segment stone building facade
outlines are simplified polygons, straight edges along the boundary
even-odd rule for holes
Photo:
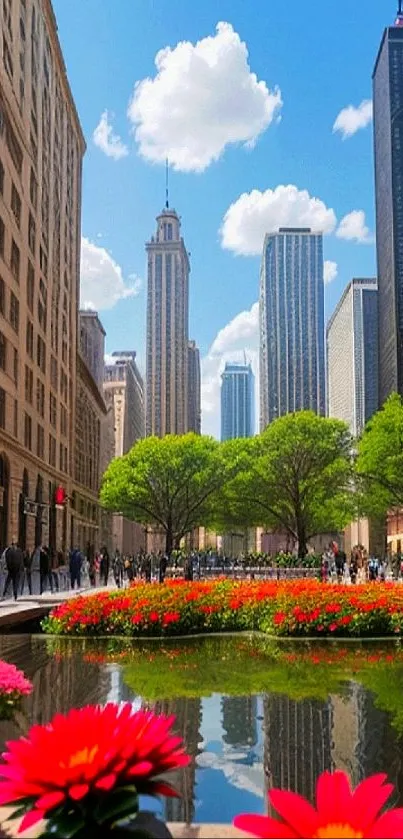
[[[74,435],[77,328],[79,280],[82,158],[85,150],[85,143],[69,85],[50,0],[4,0],[0,17],[0,42],[2,46],[0,61],[0,549],[16,537],[22,546],[31,549],[36,543],[47,542],[55,549],[67,548],[69,541],[69,514],[67,508],[57,509],[55,502],[56,487],[64,487],[67,499],[72,493],[71,479],[74,455]]]

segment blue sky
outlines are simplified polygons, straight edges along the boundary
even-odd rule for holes
[[[384,26],[394,22],[396,0],[367,0],[364,6],[351,0],[338,0],[337,4],[316,0],[288,3],[283,0],[208,0],[194,4],[183,0],[53,0],[68,74],[87,142],[83,186],[82,230],[84,238],[84,302],[98,306],[107,334],[107,350],[135,348],[144,363],[146,286],[144,242],[154,233],[155,217],[164,204],[165,173],[161,162],[167,152],[171,161],[170,202],[182,216],[182,230],[191,258],[190,297],[190,334],[200,345],[203,362],[203,430],[218,433],[219,373],[224,360],[246,349],[256,366],[259,255],[238,255],[257,252],[263,231],[280,217],[282,223],[313,219],[330,231],[325,238],[325,260],[337,264],[337,275],[326,287],[326,315],[330,315],[347,282],[354,276],[375,275],[372,127],[370,117],[371,73]],[[127,114],[136,81],[141,82],[130,121]],[[332,131],[337,116],[350,104],[356,109],[340,117],[340,131]],[[170,46],[171,52],[160,60],[159,75],[154,61],[159,50]],[[98,147],[92,136],[106,110],[109,116],[98,129]],[[108,128],[121,140],[112,144]],[[223,235],[219,231],[232,204]],[[221,20],[232,26],[215,29]],[[336,273],[335,265],[328,267],[330,277]],[[277,190],[292,184],[296,190]],[[189,42],[178,50],[178,42]]]

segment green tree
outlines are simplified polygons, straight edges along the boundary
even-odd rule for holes
[[[392,394],[388,399],[382,409],[374,415],[368,423],[358,444],[357,475],[361,480],[362,506],[367,515],[384,515],[389,510],[403,507],[403,406],[401,397],[397,394]]]
[[[263,526],[276,530],[284,530],[298,542],[299,557],[305,557],[309,540],[319,533],[342,529],[351,519],[354,511],[352,440],[346,424],[338,420],[319,417],[312,412],[305,411],[284,416],[271,423],[261,435],[251,440],[236,441],[238,451],[230,448],[226,452],[229,459],[235,456],[242,467],[224,490],[221,508],[221,527],[231,527],[234,522],[244,526]],[[243,455],[239,449],[243,446]]]
[[[169,555],[174,547],[179,547],[180,540],[197,526],[208,524],[212,516],[217,494],[227,478],[229,465],[222,455],[220,444],[212,438],[189,433],[183,436],[168,435],[162,438],[151,437],[138,441],[127,454],[112,461],[108,467],[103,478],[100,496],[102,505],[106,508],[145,525],[158,526],[166,533],[166,550]]]

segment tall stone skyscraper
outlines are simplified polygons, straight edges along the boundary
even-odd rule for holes
[[[381,405],[392,391],[403,393],[403,206],[402,202],[403,182],[403,13],[399,2],[399,10],[395,25],[385,29],[376,61],[373,76],[376,225],[379,302],[379,400]]]
[[[157,218],[157,232],[146,245],[148,260],[147,341],[146,389],[147,393],[146,435],[185,434],[188,429],[188,305],[190,264],[188,254],[180,230],[180,220],[175,210],[169,208],[167,200],[167,206]]]
[[[200,434],[201,432],[201,383],[200,360],[200,355],[199,350],[194,340],[190,340],[188,344],[188,430]]]
[[[354,437],[360,436],[366,423],[378,409],[378,288],[376,279],[353,279],[346,288],[327,326],[328,413],[330,417],[338,418],[347,422]]]
[[[237,438],[253,436],[255,419],[254,404],[254,375],[250,364],[243,364],[235,362],[227,362],[222,374],[221,397],[221,441]]]
[[[262,429],[273,420],[290,412],[309,409],[321,415],[325,414],[326,405],[325,386],[323,244],[322,234],[313,234],[309,228],[280,228],[278,233],[267,234],[265,238],[260,279],[260,425]]]

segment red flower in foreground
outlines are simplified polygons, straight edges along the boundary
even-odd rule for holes
[[[80,809],[85,807],[85,799],[90,793],[92,804],[95,796],[104,796],[113,789],[130,784],[135,786],[138,793],[176,795],[171,786],[154,779],[159,774],[188,764],[189,759],[184,753],[182,739],[171,734],[174,717],[157,716],[151,712],[140,711],[133,713],[131,703],[120,705],[110,703],[104,707],[94,706],[71,710],[66,716],[57,714],[49,725],[31,727],[28,737],[7,743],[8,752],[3,754],[4,764],[0,765],[0,804],[17,804],[24,799],[33,799],[21,823],[20,832],[26,830],[42,818],[49,818],[53,809],[65,804],[70,807],[79,802]]]
[[[347,775],[340,771],[334,773],[324,772],[318,779],[316,795],[316,809],[303,797],[295,793],[273,789],[269,794],[270,802],[283,820],[279,821],[269,817],[250,815],[240,815],[235,818],[234,825],[244,831],[258,837],[286,839],[353,839],[401,839],[403,835],[403,809],[391,809],[379,816],[381,810],[393,791],[393,785],[384,783],[387,775],[380,774],[372,776],[361,783],[352,792]]]

